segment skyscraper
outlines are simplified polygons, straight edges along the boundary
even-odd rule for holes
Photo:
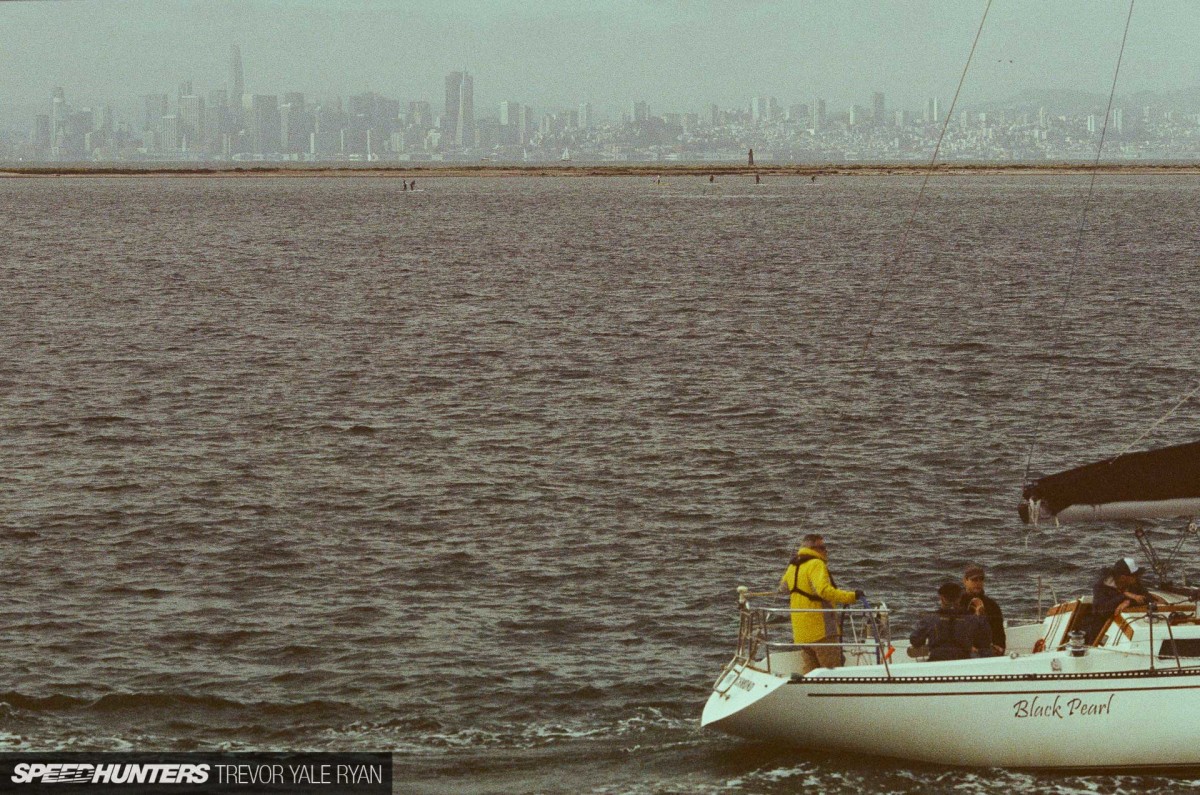
[[[142,130],[159,130],[161,126],[161,119],[168,114],[168,96],[164,94],[152,94],[144,96],[144,110]]]
[[[161,136],[159,149],[162,151],[177,151],[180,147],[181,143],[181,139],[179,127],[179,117],[175,114],[163,115],[160,121]]]
[[[180,147],[190,151],[196,151],[202,149],[205,141],[206,132],[205,125],[205,105],[202,97],[192,94],[179,97],[178,132],[180,139]]]
[[[251,152],[258,154],[268,154],[280,152],[281,126],[278,98],[274,95],[252,95],[247,98],[245,110],[247,110]]]
[[[515,125],[519,114],[520,103],[512,101],[502,101],[499,106],[499,123],[503,126]]]
[[[43,154],[49,149],[51,141],[51,131],[50,116],[47,114],[40,114],[36,116],[34,129],[31,139],[32,144],[39,154]]]
[[[434,119],[430,103],[423,101],[413,101],[408,103],[408,116],[407,123],[411,126],[418,128],[422,131],[422,136],[427,129],[433,126]]]
[[[928,98],[926,104],[925,122],[930,123],[935,123],[940,121],[940,101],[936,98]]]
[[[64,89],[60,87],[56,87],[52,92],[51,99],[51,110],[50,117],[52,138],[56,138],[65,125],[68,114],[68,107],[66,102]]]
[[[225,142],[233,132],[229,106],[227,89],[214,89],[209,92],[206,104],[204,138],[211,152],[224,153],[225,149]]]
[[[751,116],[752,122],[758,124],[767,121],[769,117],[767,101],[766,97],[756,96],[751,98]]]
[[[885,95],[879,91],[872,94],[872,121],[875,126],[884,126],[886,122],[886,116]]]
[[[518,116],[517,127],[518,127],[516,143],[523,145],[528,142],[529,137],[535,127],[534,120],[534,113],[533,108],[527,105],[521,105]]]
[[[584,130],[588,130],[592,128],[594,124],[593,113],[593,108],[591,103],[586,102],[579,104],[578,117],[578,126]]]
[[[244,89],[244,83],[242,59],[240,49],[237,45],[232,45],[231,50],[229,96],[229,106],[233,119],[233,125],[235,129],[241,129]]]
[[[459,98],[459,105],[455,137],[456,144],[461,147],[470,147],[475,145],[475,122],[473,110],[473,79],[468,73],[464,73]]]
[[[314,119],[307,110],[304,95],[298,92],[289,92],[284,94],[284,101],[280,108],[280,141],[281,151],[290,154],[297,154],[305,152],[310,148],[312,134],[314,130]]]
[[[470,147],[474,145],[475,131],[475,123],[473,109],[473,80],[469,72],[455,72],[448,73],[445,83],[445,113],[443,117],[443,129],[450,136],[458,147]]]

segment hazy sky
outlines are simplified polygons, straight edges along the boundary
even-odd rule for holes
[[[316,97],[373,90],[401,100],[428,99],[440,105],[445,72],[462,67],[474,73],[477,113],[494,113],[494,102],[511,98],[545,110],[590,100],[602,114],[638,98],[650,102],[652,112],[699,110],[712,101],[726,107],[747,106],[752,95],[775,95],[784,106],[821,94],[833,111],[854,103],[869,105],[872,91],[885,91],[889,106],[919,108],[928,95],[949,102],[984,7],[984,0],[893,1],[833,0],[220,0],[43,0],[0,3],[0,109],[41,106],[54,86],[63,86],[71,103],[131,105],[141,93],[174,92],[182,79],[192,79],[198,92],[226,87],[230,44],[242,46],[246,92],[274,94],[296,89]],[[1107,93],[1129,3],[1103,0],[994,0],[962,102],[1008,97],[1025,89],[1064,88]],[[1200,85],[1200,1],[1144,0],[1135,9],[1119,91],[1172,90]]]

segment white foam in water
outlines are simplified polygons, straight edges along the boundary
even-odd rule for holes
[[[584,718],[572,721],[474,726],[452,731],[415,731],[408,726],[385,723],[356,722],[340,728],[325,730],[321,739],[334,747],[348,743],[375,748],[385,748],[394,752],[435,754],[470,748],[503,748],[520,750],[551,746],[571,741],[615,739],[641,735],[654,731],[686,731],[690,734],[697,734],[695,722],[665,715],[658,708],[645,708],[628,717],[607,723],[600,723]],[[655,748],[665,747],[664,743],[655,741]]]

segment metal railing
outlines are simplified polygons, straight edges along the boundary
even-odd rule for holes
[[[885,604],[874,606],[861,601],[855,605],[829,609],[802,609],[770,603],[790,600],[789,594],[778,592],[751,592],[743,586],[738,588],[739,612],[739,628],[737,649],[733,659],[723,669],[714,687],[719,693],[721,684],[731,670],[741,666],[772,674],[772,653],[792,652],[807,648],[835,647],[845,656],[853,656],[858,664],[883,664],[890,678],[891,641],[889,611]],[[836,614],[840,629],[838,642],[817,642],[797,644],[790,641],[792,632],[790,617],[795,614]],[[772,627],[785,627],[789,642],[782,642],[771,639]]]

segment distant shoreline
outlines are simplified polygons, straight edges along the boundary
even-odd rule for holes
[[[307,164],[276,164],[189,166],[150,163],[145,165],[91,166],[85,164],[0,166],[0,178],[89,177],[275,177],[288,178],[311,177],[365,177],[414,179],[448,177],[697,177],[767,176],[788,177],[879,176],[920,176],[927,172],[929,166],[917,164],[766,164],[759,166],[721,164],[664,164],[656,163],[559,165],[447,164],[395,165]],[[1044,164],[1022,163],[972,163],[938,164],[933,173],[946,176],[1076,174],[1093,172],[1091,165],[1075,162],[1049,162]],[[1102,164],[1096,171],[1103,174],[1126,175],[1200,175],[1199,162],[1189,163]]]

